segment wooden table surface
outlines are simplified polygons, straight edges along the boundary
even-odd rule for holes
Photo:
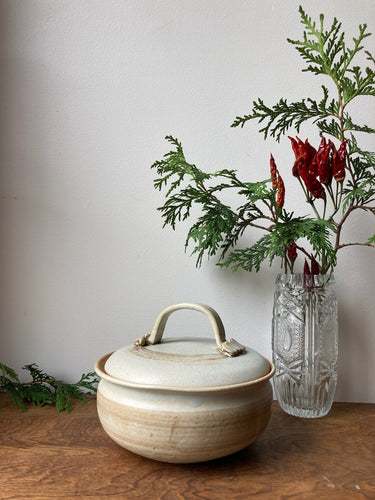
[[[329,415],[320,419],[302,419],[287,415],[274,403],[272,417],[266,430],[250,447],[231,456],[205,463],[181,465],[161,463],[132,454],[111,441],[102,429],[97,417],[95,397],[84,406],[78,401],[71,413],[58,413],[54,407],[31,407],[27,413],[21,413],[6,394],[0,394],[0,500],[79,498],[96,500],[105,499],[158,499],[169,500],[192,499],[314,499],[375,499],[375,404],[335,403]]]

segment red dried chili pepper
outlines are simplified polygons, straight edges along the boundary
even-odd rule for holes
[[[333,143],[331,143],[332,155],[332,170],[333,176],[337,182],[341,182],[344,180],[345,176],[345,162],[342,160]],[[345,157],[344,156],[343,149],[345,148],[345,144],[343,142],[340,147],[344,144],[344,145],[341,151],[341,156]]]
[[[319,265],[313,256],[311,256],[311,274],[315,275],[319,275],[320,273],[320,269]]]
[[[287,253],[288,258],[293,261],[297,258],[297,253],[296,244],[294,240],[292,240],[288,248]]]
[[[323,186],[316,178],[312,177],[309,180],[309,186],[308,188],[311,193],[315,198],[322,199],[326,199],[326,194]]]
[[[318,173],[316,167],[313,163],[317,153],[316,149],[309,144],[308,140],[307,138],[304,144],[298,137],[296,139],[289,137],[292,143],[292,147],[295,154],[296,158],[292,171],[293,175],[302,179],[305,184],[308,191],[316,198],[326,199],[325,191],[323,186],[316,177]]]
[[[308,191],[316,198],[324,199],[326,198],[326,194],[323,186],[310,172],[302,170],[300,170],[300,176],[304,182]]]
[[[273,156],[271,153],[270,162],[270,169],[272,185],[273,189],[276,189],[277,187],[277,169],[275,161]]]
[[[293,166],[292,171],[293,176],[298,177],[299,177],[299,168],[304,162],[303,148],[304,144],[297,136],[297,140],[292,137],[289,137],[290,141],[291,139],[292,147],[293,151],[295,155],[295,162]]]
[[[305,258],[304,268],[304,272],[303,270],[304,275],[309,275],[311,274],[310,270],[309,265],[306,259]]]
[[[319,147],[315,158],[320,181],[322,183],[328,185],[332,182],[332,167],[330,159],[331,141],[327,143],[325,138],[322,136],[321,142]]]
[[[314,172],[313,163],[315,157],[317,153],[316,149],[311,145],[309,143],[307,138],[306,140],[303,147],[305,156],[305,160],[307,165],[307,168],[309,172],[316,176],[318,172]]]
[[[292,148],[294,152],[295,156],[295,162],[292,171],[293,175],[297,177],[301,175],[301,170],[307,171],[314,175],[314,171],[312,169],[313,165],[313,161],[316,154],[316,150],[313,146],[309,144],[308,139],[306,139],[305,144],[298,136],[296,139],[289,137],[292,143]]]
[[[343,163],[345,164],[346,158],[346,145],[349,141],[350,140],[346,140],[342,142],[338,150],[338,154]]]
[[[285,186],[283,180],[277,171],[277,201],[276,203],[278,207],[282,207],[284,206],[285,196]]]
[[[292,137],[288,136],[288,137],[291,141],[292,144],[292,148],[296,158],[299,156],[299,145],[297,141],[297,140]]]

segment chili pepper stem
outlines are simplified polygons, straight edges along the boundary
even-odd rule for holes
[[[294,266],[294,260],[291,260],[289,264],[290,273],[293,274]]]
[[[314,211],[314,212],[318,219],[322,219],[321,218],[314,204],[314,202],[309,193],[302,182],[300,177],[298,177],[299,182],[302,188],[306,198],[306,200],[311,206]]]
[[[294,262],[295,259],[288,259],[287,255],[287,251],[285,248],[284,263],[284,273],[287,274],[289,268],[290,273],[293,274]]]
[[[303,182],[302,182],[300,177],[297,177],[300,184],[307,200],[308,202],[309,200],[309,195],[307,190],[306,190],[304,185]]]
[[[321,217],[316,208],[314,202],[311,198],[308,198],[307,201],[311,206],[315,214],[318,219],[321,219]]]
[[[327,192],[328,192],[333,204],[335,210],[337,210],[337,194],[336,192],[336,197],[333,192],[332,187],[331,185],[327,185],[326,188]]]
[[[323,219],[325,219],[326,215],[327,202],[325,198],[324,200],[324,206],[323,215]]]
[[[337,190],[338,194],[337,207],[341,206],[343,191],[343,181],[342,181],[338,183]]]

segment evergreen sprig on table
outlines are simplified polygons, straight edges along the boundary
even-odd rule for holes
[[[324,26],[324,16],[320,15],[319,23],[314,22],[300,6],[301,23],[304,27],[302,40],[288,40],[297,50],[307,64],[304,71],[331,79],[335,90],[332,96],[326,85],[322,86],[322,98],[318,102],[308,97],[290,103],[282,97],[274,106],[267,106],[260,98],[253,102],[251,112],[234,120],[232,127],[243,126],[251,120],[259,121],[261,133],[280,141],[291,128],[299,133],[302,125],[311,120],[315,124],[321,140],[319,148],[315,148],[306,140],[290,137],[295,157],[291,162],[293,175],[298,179],[312,214],[299,216],[285,209],[285,189],[283,180],[272,155],[270,162],[270,178],[259,182],[246,182],[239,179],[236,170],[223,169],[212,173],[205,172],[187,160],[182,146],[178,139],[171,136],[165,138],[174,148],[152,166],[158,175],[154,182],[155,189],[166,189],[166,201],[159,209],[166,224],[175,229],[177,223],[190,218],[193,205],[201,206],[201,214],[188,232],[185,247],[193,243],[193,254],[197,254],[197,266],[201,265],[203,257],[219,254],[219,265],[232,268],[259,271],[263,261],[268,260],[271,264],[276,256],[281,259],[285,272],[293,272],[298,252],[305,257],[305,270],[310,269],[308,261],[314,271],[324,274],[332,271],[337,261],[337,252],[344,247],[355,245],[375,247],[375,235],[362,242],[342,242],[342,227],[354,210],[375,215],[375,153],[361,149],[356,133],[375,134],[375,129],[365,124],[354,123],[347,106],[360,96],[375,97],[375,58],[364,49],[363,42],[369,35],[366,24],[360,25],[358,37],[353,39],[352,47],[347,46],[341,24],[335,18],[327,31]],[[234,248],[247,228],[262,230],[265,234],[252,246],[246,249]],[[243,200],[242,204],[234,209],[220,200],[220,192],[234,189]],[[362,52],[369,64],[362,68],[356,64],[357,56]],[[333,141],[340,141],[337,149]]]
[[[96,392],[96,386],[98,379],[94,372],[83,374],[78,382],[71,384],[62,381],[42,371],[35,363],[23,366],[23,368],[28,371],[31,378],[30,382],[21,382],[19,376],[12,368],[0,363],[0,391],[4,391],[11,395],[13,402],[18,405],[22,411],[28,411],[24,403],[30,403],[35,406],[43,406],[47,404],[54,404],[58,411],[66,410],[69,413],[72,409],[72,399],[76,399],[81,400],[84,405],[87,401],[87,393]]]

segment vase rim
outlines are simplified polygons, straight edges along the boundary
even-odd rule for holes
[[[307,275],[303,273],[278,273],[276,279],[276,284],[282,285],[286,285],[299,287],[310,288],[318,287],[320,288],[326,286],[335,284],[335,279],[333,274],[325,275]]]

